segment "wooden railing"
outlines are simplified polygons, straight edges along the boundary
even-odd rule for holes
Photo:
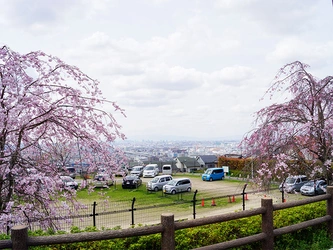
[[[48,236],[28,237],[28,227],[21,225],[14,226],[11,231],[11,240],[4,240],[0,241],[0,248],[11,248],[14,250],[27,250],[29,246],[36,246],[57,244],[83,242],[123,238],[161,233],[162,235],[161,250],[171,250],[175,249],[175,231],[177,230],[233,220],[258,215],[262,215],[262,232],[254,235],[208,246],[197,248],[201,250],[224,249],[241,246],[255,242],[262,241],[262,249],[266,250],[270,250],[274,249],[274,237],[323,223],[328,223],[328,233],[333,240],[333,201],[332,197],[333,193],[333,186],[327,187],[327,194],[309,198],[303,200],[279,204],[273,204],[272,198],[263,198],[261,201],[261,207],[251,210],[225,214],[185,221],[175,222],[174,215],[169,213],[161,215],[161,224],[159,225],[118,230],[114,230],[99,232],[82,233]],[[277,229],[273,228],[273,211],[299,206],[321,201],[327,201],[327,211],[325,216],[316,218],[311,220]]]

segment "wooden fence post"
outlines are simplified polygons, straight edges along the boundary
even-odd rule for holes
[[[174,250],[175,248],[175,238],[174,219],[174,215],[171,213],[166,213],[161,215],[161,223],[163,227],[162,237],[161,246],[161,250]]]
[[[262,249],[265,250],[270,250],[274,249],[274,245],[273,218],[273,206],[272,199],[270,198],[264,198],[262,199],[261,200],[261,206],[266,208],[266,212],[262,214],[262,232],[266,234],[266,238],[262,243]]]
[[[27,246],[28,236],[28,226],[24,225],[16,225],[12,227],[11,232],[12,250],[28,250],[28,244]]]
[[[331,241],[333,238],[333,196],[333,186],[328,186],[327,189],[327,194],[330,194],[331,196],[327,201],[326,211],[327,215],[331,216],[332,219],[328,222],[328,231]]]

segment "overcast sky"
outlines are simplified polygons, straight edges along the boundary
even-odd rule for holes
[[[106,98],[119,104],[125,111],[127,119],[116,114],[116,118],[123,128],[122,132],[130,139],[144,139],[148,140],[167,139],[198,139],[205,140],[238,139],[253,128],[254,112],[272,103],[268,100],[260,101],[279,69],[285,64],[298,60],[311,66],[310,72],[320,78],[333,74],[333,9],[331,0],[71,0],[0,0],[0,45],[8,45],[12,50],[22,53],[38,50],[54,55],[68,63],[77,66],[84,72],[101,82],[101,88]]]

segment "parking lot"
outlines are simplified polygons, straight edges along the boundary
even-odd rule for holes
[[[131,222],[134,218],[135,225],[148,225],[160,223],[161,214],[166,213],[173,213],[175,220],[192,219],[205,217],[220,214],[231,213],[236,211],[247,210],[260,207],[262,198],[272,198],[274,203],[282,203],[281,193],[278,189],[266,191],[259,191],[254,184],[249,181],[241,179],[227,177],[223,180],[215,181],[202,181],[199,174],[175,174],[174,178],[186,177],[191,179],[192,185],[192,191],[169,196],[177,199],[170,199],[170,203],[166,204],[155,204],[154,201],[146,202],[143,198],[137,199],[134,205],[135,209],[133,216],[131,214],[131,204],[134,196],[130,193],[131,197],[122,201],[112,201],[106,205],[99,201],[95,211],[98,215],[96,219],[97,227],[101,227],[112,228],[118,226],[122,228],[127,228],[131,226]],[[92,220],[91,215],[78,218],[73,221],[73,225],[83,227],[92,225]],[[285,198],[287,202],[307,198],[300,194],[286,194]],[[144,190],[147,182],[153,178],[142,178],[143,184],[140,190]],[[117,190],[121,185],[122,181],[122,177],[116,177]],[[87,206],[87,211],[82,211],[83,214],[91,214],[91,206]],[[160,190],[158,194],[155,199],[162,199],[163,194]],[[247,184],[245,191],[246,195],[242,195],[245,184]],[[195,203],[193,201],[195,191],[197,191]],[[194,211],[193,204],[197,204]]]

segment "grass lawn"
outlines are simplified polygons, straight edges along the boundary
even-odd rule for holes
[[[175,203],[181,203],[188,202],[193,200],[194,192],[187,192],[179,194],[173,195],[167,195],[162,193],[162,191],[154,192],[150,192],[146,190],[146,184],[144,183],[137,189],[124,189],[122,188],[120,179],[118,179],[114,185],[107,188],[95,188],[93,192],[88,193],[88,189],[78,190],[77,193],[77,199],[85,204],[107,198],[110,201],[127,201],[132,200],[135,196],[136,204],[151,205],[155,205]],[[202,174],[178,173],[173,175],[174,178],[180,178],[185,177],[193,179],[194,178],[200,179]],[[238,183],[244,182],[240,180],[229,179],[225,179],[223,182]],[[228,202],[227,198],[225,202],[226,203]],[[201,200],[196,202],[201,203]]]

